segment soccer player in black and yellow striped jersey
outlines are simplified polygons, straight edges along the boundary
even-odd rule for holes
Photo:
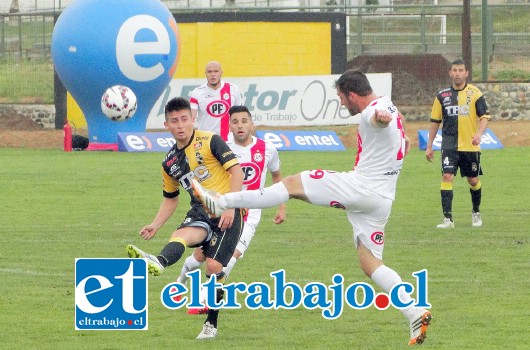
[[[440,125],[442,123],[441,165],[442,172],[441,199],[444,221],[437,228],[453,228],[454,224],[452,212],[453,190],[453,180],[459,169],[462,177],[466,177],[470,187],[472,206],[472,227],[482,227],[482,221],[480,213],[481,195],[481,184],[479,176],[483,174],[480,161],[480,145],[481,139],[490,118],[488,107],[484,97],[481,92],[476,86],[466,83],[469,72],[464,61],[459,59],[452,62],[449,73],[452,83],[451,87],[439,91],[434,101],[430,120],[431,124],[426,151],[426,157],[429,162],[435,157],[432,146]]]
[[[243,216],[240,209],[233,210],[218,218],[211,218],[204,209],[201,202],[192,194],[191,179],[196,179],[206,188],[224,193],[241,191],[244,179],[244,175],[236,156],[218,134],[194,129],[195,118],[192,114],[190,104],[186,99],[179,97],[169,100],[165,107],[165,127],[170,131],[176,142],[167,154],[162,163],[163,197],[159,210],[152,222],[141,229],[139,233],[144,240],[151,239],[176,210],[181,189],[189,193],[191,207],[182,223],[172,234],[169,241],[157,256],[145,252],[133,245],[127,245],[127,253],[132,258],[147,258],[149,272],[154,275],[160,275],[166,267],[173,265],[182,257],[186,247],[201,247],[206,258],[206,277],[216,274],[217,283],[225,283],[225,278],[222,268],[228,264],[238,243],[243,225]],[[218,309],[210,308],[202,331],[196,339],[206,339],[216,337],[217,330]],[[217,289],[217,303],[223,298],[223,289]]]

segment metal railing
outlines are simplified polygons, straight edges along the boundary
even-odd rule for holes
[[[207,7],[189,7],[201,0],[166,1],[166,3],[179,3],[178,7],[170,6],[172,12],[187,13],[226,12],[326,12],[331,11],[347,13],[347,60],[365,55],[418,54],[439,54],[450,60],[462,56],[462,5],[407,5],[385,6],[350,6],[351,0],[344,1],[338,5],[310,6],[293,6],[293,1],[286,1],[285,6],[271,7],[268,0],[259,1],[253,0],[238,1],[235,6]],[[492,77],[491,71],[500,69],[527,72],[530,77],[530,33],[528,27],[530,20],[530,3],[519,3],[490,5],[487,9],[487,17],[483,16],[482,7],[478,5],[471,5],[471,23],[472,27],[471,44],[475,66],[480,67],[487,67],[485,76]],[[60,13],[60,8],[40,9],[24,13],[0,13],[0,72],[7,72],[8,82],[26,78],[19,71],[20,66],[30,66],[29,70],[33,69],[32,83],[39,83],[39,79],[53,80],[53,68],[51,68],[51,38],[53,30],[54,20]],[[208,4],[226,4],[226,0],[204,0]],[[53,99],[53,90],[43,93],[46,101]],[[11,96],[4,90],[10,87],[0,87],[0,96]],[[24,87],[24,82],[12,85],[14,89]],[[314,5],[314,0],[304,0],[306,4]],[[53,85],[45,83],[45,89]],[[63,4],[68,5],[68,0],[63,0]],[[318,0],[318,5],[326,1]]]

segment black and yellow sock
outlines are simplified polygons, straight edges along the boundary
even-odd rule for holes
[[[208,322],[216,328],[217,328],[219,309],[217,309],[209,308],[207,317],[204,323]],[[218,303],[223,299],[224,295],[224,289],[220,288],[219,287],[216,291],[216,302]],[[217,282],[223,284],[226,282],[226,277],[224,272],[222,272],[216,275],[217,279]],[[206,275],[207,279],[210,280],[210,276]]]
[[[478,212],[480,211],[481,197],[481,183],[479,180],[475,186],[470,186],[470,191],[472,202],[473,212]]]
[[[442,206],[443,214],[445,218],[449,218],[451,221],[453,220],[452,215],[452,211],[453,191],[453,187],[452,183],[448,182],[442,182],[441,185],[441,202]]]
[[[157,257],[160,262],[164,267],[173,265],[181,258],[185,251],[187,244],[182,238],[178,237],[175,238],[171,238],[168,244],[165,246]]]

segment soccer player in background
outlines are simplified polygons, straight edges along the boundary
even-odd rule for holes
[[[282,181],[278,152],[273,145],[261,139],[252,136],[253,124],[251,113],[246,106],[232,106],[229,111],[230,119],[230,130],[233,135],[233,139],[226,142],[234,152],[243,170],[244,175],[243,190],[253,190],[265,187],[267,171],[271,172],[273,184]],[[223,270],[227,278],[239,258],[243,257],[252,239],[261,219],[261,209],[249,209],[244,218],[244,225],[242,235],[231,259],[227,266]],[[181,273],[176,282],[185,284],[188,278],[185,274],[198,268],[204,261],[203,249],[197,248],[184,262]],[[285,204],[281,203],[273,220],[277,224],[281,224],[285,219]],[[199,309],[189,308],[187,313],[194,314],[205,313],[209,308]]]
[[[481,138],[490,119],[488,107],[484,97],[479,89],[473,85],[466,82],[469,72],[464,61],[459,59],[452,62],[449,74],[452,83],[450,87],[439,91],[434,101],[431,116],[431,126],[429,132],[429,137],[426,149],[426,157],[428,161],[432,162],[434,155],[432,146],[440,125],[442,122],[441,168],[442,172],[441,195],[441,201],[444,218],[442,223],[436,226],[443,229],[454,228],[454,222],[452,212],[453,190],[453,180],[459,169],[462,177],[466,177],[469,184],[472,204],[472,227],[482,227],[482,221],[480,213],[481,195],[481,183],[478,175],[483,175],[480,159],[481,154],[480,149]]]
[[[298,174],[286,177],[280,182],[264,189],[229,193],[221,195],[206,190],[195,180],[192,184],[195,195],[202,200],[203,204],[212,215],[219,216],[225,210],[236,207],[265,208],[278,205],[294,198],[316,205],[344,209],[353,229],[353,237],[362,270],[368,276],[388,294],[397,285],[402,283],[402,279],[395,271],[384,264],[382,258],[384,245],[385,229],[395,197],[397,181],[409,143],[404,131],[402,119],[397,109],[387,96],[379,97],[374,93],[365,74],[355,70],[349,70],[340,76],[335,85],[342,105],[348,109],[351,115],[362,114],[358,129],[358,152],[353,170],[348,172],[338,172],[323,170],[304,171]],[[400,310],[409,321],[410,329],[409,344],[420,344],[424,342],[432,316],[428,310],[412,306],[411,296],[399,288],[399,298],[405,304],[410,303],[409,307]]]
[[[165,126],[177,141],[162,161],[163,197],[161,205],[153,221],[138,232],[145,241],[151,239],[176,210],[181,188],[190,193],[191,207],[182,223],[172,234],[169,241],[157,256],[149,254],[132,245],[127,245],[127,252],[130,257],[148,259],[148,268],[150,273],[156,276],[161,274],[165,268],[174,264],[180,259],[187,247],[202,247],[206,260],[206,276],[208,280],[215,273],[218,283],[224,283],[225,277],[222,268],[229,263],[241,234],[243,219],[240,209],[227,211],[217,218],[210,218],[199,201],[191,192],[191,179],[199,181],[207,188],[223,193],[240,191],[243,183],[243,172],[235,155],[225,142],[217,134],[194,129],[194,118],[191,112],[190,104],[186,99],[180,97],[169,100],[165,107]],[[203,329],[196,339],[206,339],[216,337],[217,331],[218,309],[209,309]],[[224,291],[220,287],[217,291],[217,301],[222,300]]]
[[[212,61],[206,64],[205,73],[207,82],[199,86],[192,91],[190,97],[190,101],[192,112],[192,116],[196,118],[196,123],[195,127],[199,130],[210,131],[215,133],[221,136],[224,141],[228,140],[229,128],[229,116],[228,111],[230,107],[242,104],[242,96],[239,88],[235,85],[221,80],[223,72],[220,62]]]

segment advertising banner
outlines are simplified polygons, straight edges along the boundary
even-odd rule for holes
[[[175,143],[176,142],[170,132],[136,132],[134,133],[118,133],[118,151],[123,152],[168,152]]]
[[[275,131],[269,130],[260,130],[256,132],[256,136],[269,142],[275,146],[278,150],[305,151],[342,151],[346,149],[334,131],[289,131],[279,130]],[[173,136],[168,132],[137,132],[133,133],[118,133],[118,151],[123,152],[168,152],[175,143]]]
[[[271,143],[280,151],[343,151],[346,149],[334,131],[308,131],[262,130],[256,131],[256,136]]]
[[[500,149],[505,148],[492,130],[488,128],[482,136],[480,145],[481,149]],[[429,131],[427,130],[418,130],[418,144],[420,150],[425,150],[427,146]],[[442,139],[441,130],[439,130],[434,140],[433,145],[433,150],[441,150],[441,145]]]
[[[350,116],[349,112],[341,105],[334,86],[336,80],[341,75],[325,75],[321,76],[289,76],[238,78],[223,78],[223,81],[231,82],[239,87],[243,96],[243,104],[247,106],[251,112],[256,125],[275,126],[309,126],[358,124],[359,116]],[[202,79],[173,79],[153,107],[149,115],[146,126],[148,130],[164,128],[164,107],[168,100],[174,97],[180,96],[188,98],[194,88],[206,82]],[[387,95],[391,97],[392,73],[374,73],[367,76],[374,91],[378,96]]]

